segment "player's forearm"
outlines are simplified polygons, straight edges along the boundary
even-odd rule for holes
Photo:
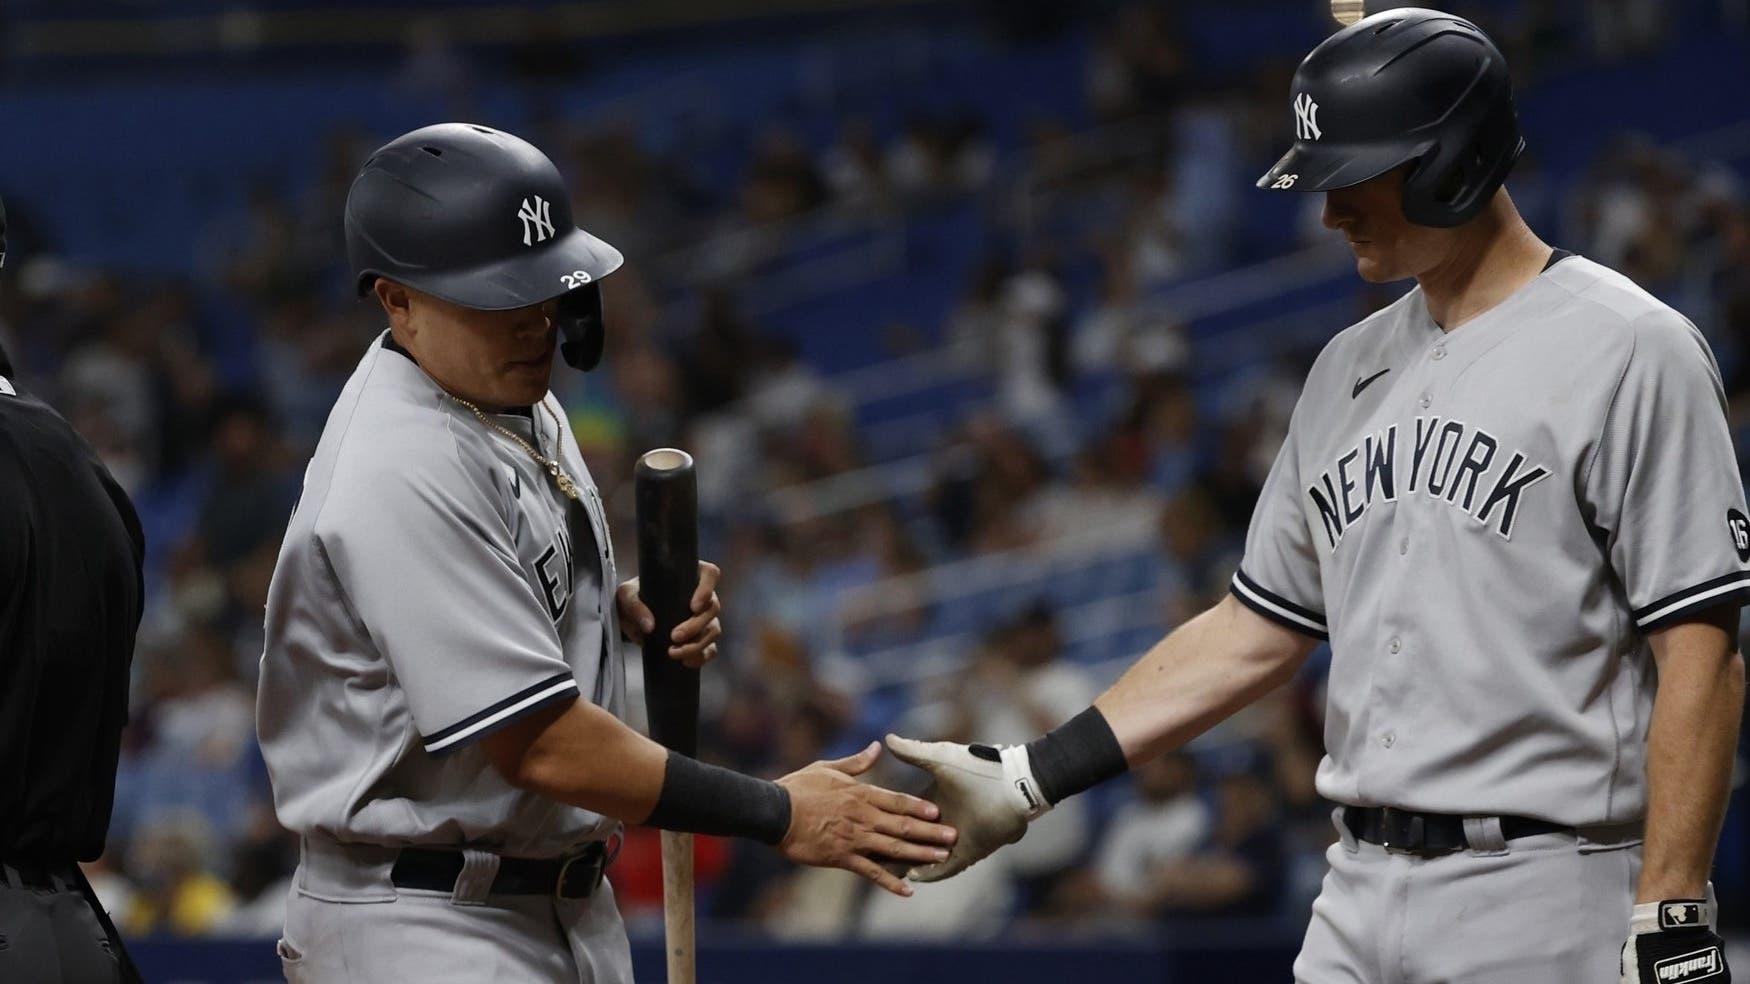
[[[1314,641],[1263,619],[1230,596],[1163,638],[1095,702],[1116,736],[1128,762],[1133,765],[1180,746],[1234,712],[1270,692],[1291,677],[1314,646]]]
[[[580,699],[558,713],[534,714],[485,739],[488,755],[507,780],[518,787],[558,801],[629,822],[642,822],[657,804],[666,771],[667,750],[596,705]]]
[[[1192,620],[1158,644],[1090,707],[1046,734],[1019,746],[924,742],[889,735],[888,744],[901,760],[928,770],[935,779],[935,801],[960,832],[949,859],[913,871],[913,878],[927,882],[949,877],[1025,834],[1026,826],[1057,803],[1124,772],[1129,767],[1182,742],[1289,678],[1315,642],[1279,627],[1230,599]]]
[[[1652,642],[1660,673],[1648,743],[1648,805],[1642,870],[1636,896],[1638,902],[1703,897],[1724,815],[1745,691],[1745,664],[1735,645],[1736,609],[1732,607],[1729,620],[1720,612],[1713,621],[1684,623],[1656,634]]]
[[[536,714],[484,739],[488,755],[507,780],[521,789],[613,818],[669,830],[751,838],[775,845],[785,835],[791,820],[790,795],[778,784],[707,765],[670,751],[642,735],[599,706],[578,699],[563,710]]]

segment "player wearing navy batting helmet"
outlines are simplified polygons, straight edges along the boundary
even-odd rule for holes
[[[1335,336],[1314,363],[1257,506],[1228,598],[1167,636],[1081,716],[1024,746],[998,747],[889,739],[895,753],[935,774],[937,802],[962,835],[949,861],[912,872],[925,881],[949,876],[1014,839],[1054,804],[1140,761],[1173,749],[1290,678],[1320,641],[1332,647],[1319,792],[1339,805],[1329,868],[1294,970],[1303,984],[1463,981],[1484,984],[1729,981],[1708,878],[1726,801],[1744,693],[1744,664],[1736,645],[1739,606],[1750,590],[1750,530],[1716,362],[1696,326],[1617,272],[1542,242],[1522,219],[1503,184],[1523,148],[1503,55],[1475,24],[1433,10],[1395,9],[1362,20],[1318,45],[1298,70],[1289,99],[1295,145],[1259,182],[1265,189],[1324,192],[1323,223],[1348,242],[1364,280],[1417,282],[1400,300]]]
[[[605,341],[599,282],[622,264],[619,252],[572,223],[569,192],[554,165],[533,145],[489,126],[446,124],[413,131],[381,148],[363,167],[346,202],[346,236],[359,290],[383,310],[389,327],[365,352],[327,421],[279,555],[269,593],[256,717],[280,820],[303,844],[279,952],[290,981],[561,981],[630,984],[628,944],[606,875],[622,823],[763,840],[796,862],[851,869],[902,895],[910,890],[873,858],[937,861],[954,836],[927,802],[859,783],[881,747],[765,782],[672,753],[624,724],[625,682],[618,644],[622,631],[636,643],[655,622],[632,580],[620,583],[602,500],[549,383],[555,349],[580,370],[597,364]],[[690,618],[674,630],[668,655],[695,667],[715,655],[719,630],[716,566],[702,563]]]

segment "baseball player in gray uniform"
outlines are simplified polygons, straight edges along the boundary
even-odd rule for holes
[[[1293,973],[1299,982],[1528,984],[1729,981],[1707,881],[1724,809],[1744,692],[1744,665],[1736,650],[1737,609],[1750,587],[1750,531],[1715,362],[1695,326],[1616,272],[1543,244],[1522,221],[1502,183],[1523,148],[1501,53],[1473,24],[1429,10],[1397,9],[1368,17],[1320,44],[1298,70],[1291,98],[1298,141],[1259,186],[1325,192],[1324,224],[1348,240],[1364,280],[1419,282],[1399,301],[1338,335],[1315,362],[1255,511],[1230,597],[1159,642],[1082,716],[1023,747],[889,741],[897,754],[935,774],[937,802],[962,836],[949,862],[913,871],[920,881],[946,877],[1021,834],[1051,804],[1185,741],[1289,679],[1320,639],[1332,647],[1320,792],[1334,803],[1339,837]]]
[[[768,783],[673,754],[621,723],[626,689],[617,644],[622,628],[636,641],[652,622],[633,581],[619,586],[602,503],[548,382],[556,343],[570,365],[587,370],[599,360],[604,336],[597,283],[622,262],[618,251],[571,224],[568,190],[550,161],[528,142],[486,127],[448,123],[411,132],[378,150],[355,180],[346,205],[347,246],[361,288],[383,306],[390,328],[367,350],[328,419],[283,543],[270,590],[258,702],[258,725],[280,821],[303,840],[279,953],[291,981],[577,981],[616,984],[633,980],[626,939],[605,874],[622,821],[766,841],[796,862],[852,869],[903,895],[911,890],[878,862],[941,860],[954,837],[929,803],[859,783],[881,746]],[[694,665],[712,657],[718,632],[717,568],[703,564],[692,618],[675,630],[670,655]]]

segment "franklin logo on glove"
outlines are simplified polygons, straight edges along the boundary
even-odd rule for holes
[[[1705,979],[1723,973],[1723,963],[1719,947],[1711,946],[1703,950],[1660,961],[1655,964],[1656,980],[1663,982],[1674,982]]]

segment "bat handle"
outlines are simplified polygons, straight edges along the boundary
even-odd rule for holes
[[[694,837],[690,833],[663,831],[661,837],[667,984],[696,984],[696,965],[694,895]]]

